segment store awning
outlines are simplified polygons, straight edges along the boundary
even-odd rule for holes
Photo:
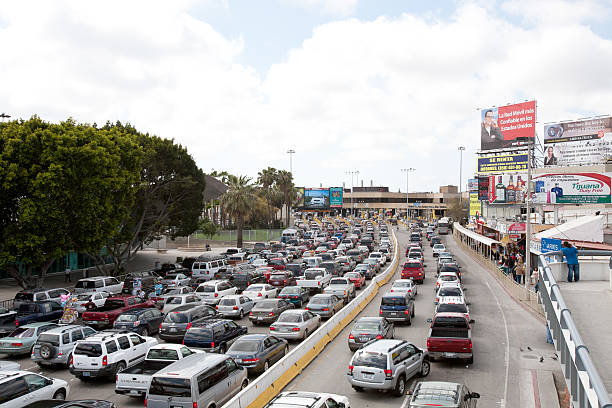
[[[571,241],[598,242],[604,242],[604,233],[603,235],[604,223],[604,216],[598,215],[600,216],[584,216],[568,222],[561,224],[542,232],[535,234],[534,238],[540,240],[543,238],[554,238]]]
[[[500,244],[500,242],[487,237],[481,235],[473,231],[471,231],[461,226],[457,223],[453,223],[453,229],[455,229],[459,232],[471,238],[488,246],[490,246],[493,244]]]

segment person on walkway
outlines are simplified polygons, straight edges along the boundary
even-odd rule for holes
[[[519,257],[516,264],[515,271],[516,281],[518,284],[522,284],[525,273],[525,267],[522,261],[522,257]]]
[[[70,267],[66,267],[65,272],[65,282],[71,282],[71,271]]]
[[[565,241],[561,250],[563,254],[567,261],[568,271],[568,282],[579,282],[579,265],[577,255],[577,248],[571,245],[569,242]]]
[[[536,266],[536,268],[532,268],[531,278],[535,284],[534,289],[537,294],[539,290],[539,270]]]

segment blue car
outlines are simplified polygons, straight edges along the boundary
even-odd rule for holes
[[[115,321],[113,327],[116,329],[131,331],[139,334],[145,336],[159,332],[159,328],[164,316],[158,308],[137,308],[125,312],[119,315]]]

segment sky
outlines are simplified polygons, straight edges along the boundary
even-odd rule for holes
[[[80,122],[104,124],[107,120],[129,122],[139,130],[175,140],[186,147],[204,171],[221,170],[256,178],[258,171],[269,166],[290,170],[289,148],[294,150],[292,165],[296,184],[307,187],[364,185],[389,186],[392,191],[406,190],[406,175],[401,168],[415,168],[408,176],[409,191],[438,191],[439,186],[460,183],[460,154],[457,146],[463,146],[463,186],[474,171],[480,141],[478,109],[537,99],[537,132],[541,138],[544,123],[612,113],[612,4],[607,0],[504,0],[500,1],[334,0],[38,0],[0,1],[0,111],[24,120],[34,115],[55,123],[71,117]],[[346,173],[358,171],[357,180]]]

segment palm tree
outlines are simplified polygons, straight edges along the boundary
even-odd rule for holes
[[[267,167],[269,168],[261,170],[258,174],[258,178],[257,182],[261,185],[264,191],[266,199],[267,207],[267,214],[268,228],[271,228],[271,197],[270,199],[271,188],[274,184],[276,180],[277,172],[276,168]]]
[[[291,172],[284,170],[278,170],[277,176],[276,183],[279,189],[282,193],[283,198],[283,202],[286,206],[286,227],[290,226],[289,225],[289,216],[290,208],[292,204],[292,197],[295,191],[295,187],[293,183],[293,176]]]
[[[228,175],[228,189],[221,198],[221,205],[229,215],[235,219],[237,228],[237,247],[241,248],[243,244],[243,231],[244,221],[250,213],[256,197],[254,186],[250,183],[251,179],[244,176],[236,177],[238,176]]]

